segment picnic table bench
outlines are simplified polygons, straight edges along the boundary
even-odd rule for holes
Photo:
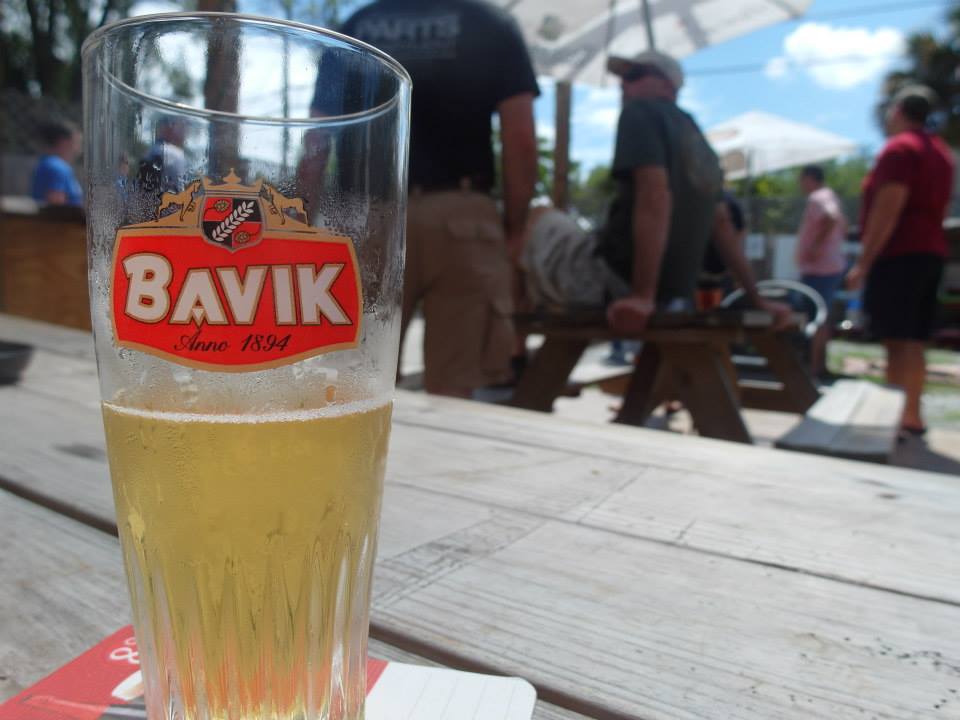
[[[789,334],[773,332],[771,314],[754,310],[721,310],[704,313],[657,313],[643,332],[627,336],[609,329],[603,310],[571,310],[562,314],[530,314],[516,316],[518,332],[544,335],[544,342],[521,377],[511,402],[516,407],[549,412],[587,346],[593,342],[627,338],[644,342],[631,374],[616,422],[642,426],[656,407],[666,400],[679,399],[686,405],[701,436],[747,443],[753,442],[740,411],[742,406],[804,414],[821,396],[791,343]],[[739,381],[731,357],[731,344],[750,342],[765,358],[776,379],[772,382]]]
[[[955,564],[960,545],[960,484],[954,477],[810,456],[622,426],[594,426],[514,409],[398,392],[387,476],[371,621],[371,637],[395,650],[458,668],[523,676],[539,688],[539,718],[769,720],[957,717],[960,710],[960,587]],[[0,387],[0,526],[8,551],[0,555],[0,701],[125,622],[126,608],[104,448],[92,345],[88,334],[0,315],[0,338],[35,343],[36,357],[19,385]]]

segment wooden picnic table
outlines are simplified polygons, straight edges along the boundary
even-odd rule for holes
[[[615,422],[641,427],[656,408],[666,400],[682,400],[701,436],[751,444],[751,436],[741,413],[741,406],[803,414],[819,399],[819,392],[795,347],[790,333],[773,331],[771,313],[754,310],[719,310],[708,312],[656,313],[644,331],[627,336],[610,329],[603,310],[581,309],[558,314],[538,313],[516,316],[517,328],[525,334],[543,334],[545,339],[519,381],[510,404],[517,407],[548,412],[567,385],[569,377],[588,346],[594,342],[621,339],[642,341],[642,348],[632,369]],[[774,381],[739,381],[730,351],[733,343],[750,343],[764,358]]]
[[[455,667],[523,676],[538,686],[545,717],[601,719],[960,718],[960,480],[954,477],[810,456],[627,427],[587,425],[518,410],[399,392],[390,454],[371,625],[371,636],[395,649]],[[124,622],[126,615],[99,411],[92,343],[85,333],[0,316],[0,339],[31,340],[40,349],[20,385],[0,387],[0,488],[0,527],[15,551],[0,554],[0,675],[16,679],[0,686],[3,698]],[[54,623],[43,641],[28,645],[29,626]],[[102,604],[94,580],[103,577],[115,604]],[[66,637],[72,646],[50,650]]]

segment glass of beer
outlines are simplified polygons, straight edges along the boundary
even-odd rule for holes
[[[402,280],[410,79],[395,61],[363,43],[307,25],[229,14],[195,13],[138,17],[108,26],[92,35],[83,48],[85,139],[90,297],[112,483],[150,719],[191,720],[358,720],[363,717],[369,603],[398,350]]]

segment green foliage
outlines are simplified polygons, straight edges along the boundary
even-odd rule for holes
[[[792,168],[750,179],[739,180],[732,183],[731,190],[747,207],[749,225],[753,231],[771,234],[796,232],[806,202],[799,184],[801,168]],[[820,163],[825,173],[825,184],[833,189],[841,199],[848,221],[854,224],[857,220],[857,212],[862,184],[870,167],[870,160],[864,153],[841,161],[831,161]]]
[[[79,101],[81,91],[80,48],[88,34],[105,23],[126,16],[134,0],[14,0],[4,3],[0,20],[0,85],[24,91],[33,91],[63,101]]]
[[[616,192],[616,183],[612,177],[610,167],[601,165],[595,167],[589,172],[584,180],[571,184],[571,205],[577,212],[588,220],[595,226],[601,225],[605,220],[609,206]]]
[[[878,124],[883,127],[885,114],[891,97],[901,88],[908,84],[921,83],[931,87],[938,95],[942,104],[942,126],[940,131],[946,142],[953,146],[960,146],[960,2],[953,1],[947,14],[941,37],[929,32],[918,33],[909,37],[907,45],[906,67],[890,73],[885,79],[882,92],[883,99],[876,108]]]

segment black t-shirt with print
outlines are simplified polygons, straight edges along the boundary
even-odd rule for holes
[[[463,178],[469,178],[474,189],[487,191],[494,185],[495,173],[491,134],[491,117],[500,102],[521,93],[539,94],[535,74],[518,26],[507,13],[481,0],[379,0],[355,13],[342,27],[342,32],[377,47],[398,60],[407,69],[413,80],[411,135],[410,185],[428,188],[456,187]]]

